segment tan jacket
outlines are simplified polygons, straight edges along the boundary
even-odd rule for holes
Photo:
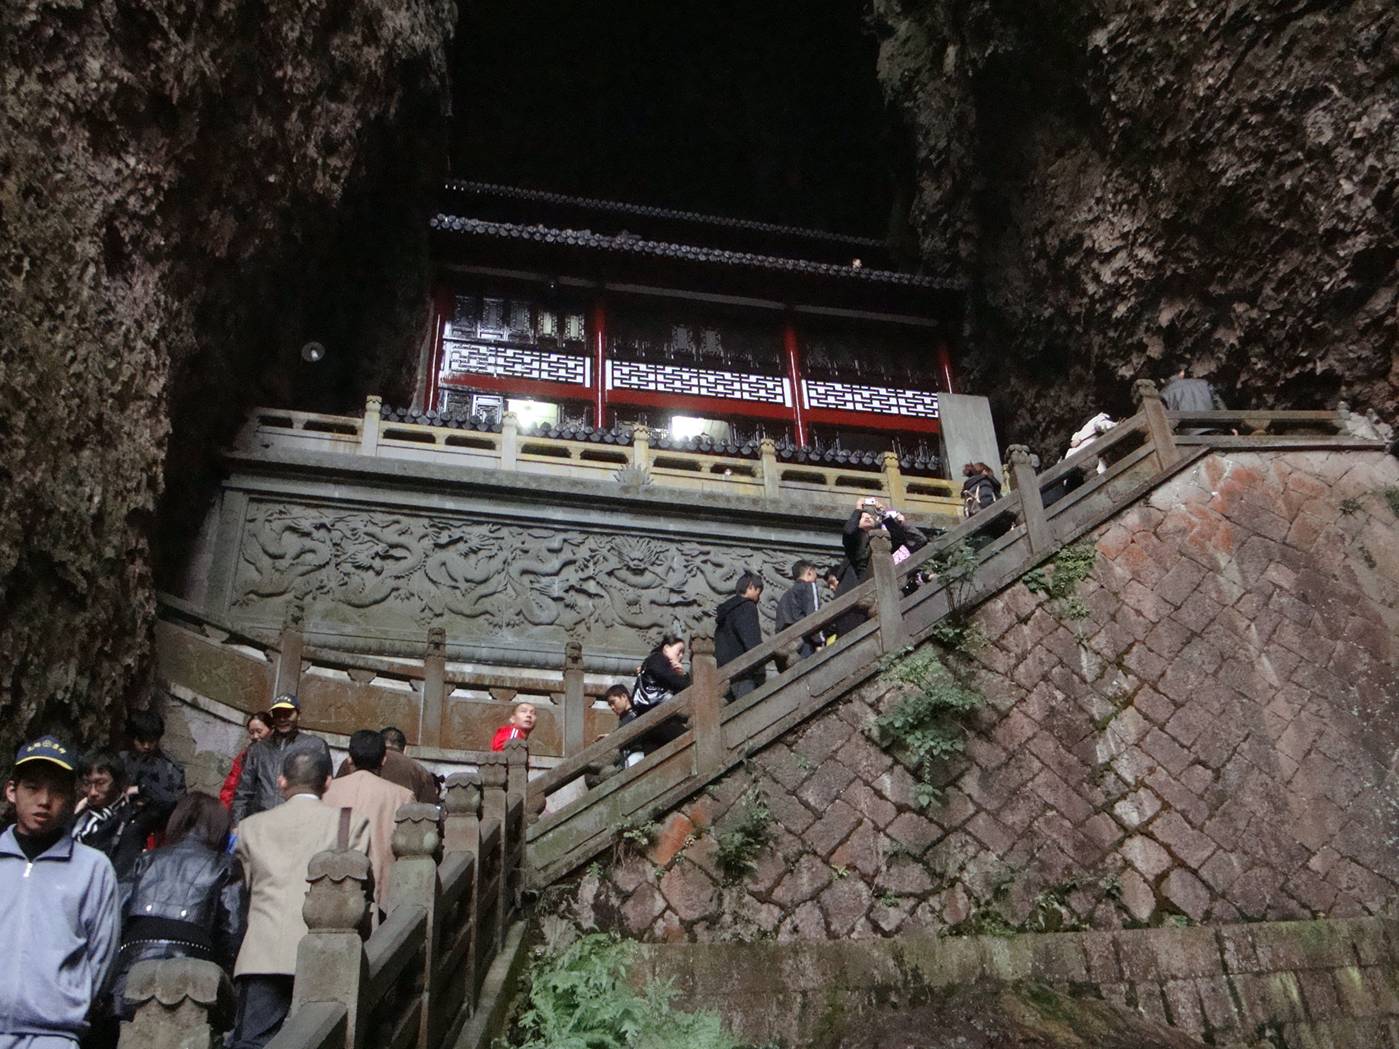
[[[376,773],[360,770],[333,781],[323,798],[324,803],[333,807],[349,807],[357,815],[368,819],[370,826],[370,843],[368,853],[373,871],[375,900],[382,909],[388,898],[388,887],[394,858],[391,846],[395,815],[401,806],[415,801],[412,792],[404,787],[388,782]]]
[[[308,887],[307,872],[309,862],[317,852],[336,848],[339,826],[339,810],[310,795],[297,795],[274,809],[247,817],[239,823],[236,853],[242,865],[245,884],[249,891],[249,911],[245,934],[233,975],[295,973],[297,947],[307,930],[302,913]],[[349,847],[368,853],[370,843],[370,822],[356,813],[350,821]]]
[[[396,750],[386,749],[384,764],[378,772],[381,778],[391,783],[405,787],[413,793],[416,801],[428,804],[440,804],[437,784],[432,774],[417,761]],[[346,757],[341,762],[335,773],[335,779],[343,778],[355,770],[353,766]]]

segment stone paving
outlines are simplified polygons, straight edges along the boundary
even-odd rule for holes
[[[645,851],[622,851],[581,878],[576,905],[585,918],[653,940],[810,939],[885,936],[901,931],[1092,928],[1394,914],[1399,871],[1399,521],[1383,490],[1399,483],[1399,461],[1377,454],[1294,452],[1213,455],[1097,531],[1096,568],[1077,593],[1089,614],[1078,620],[1018,584],[981,607],[974,618],[989,641],[972,658],[953,656],[986,698],[961,759],[946,770],[943,803],[920,809],[910,771],[867,738],[868,723],[898,698],[881,684],[846,697],[665,818]],[[737,820],[755,791],[771,811],[772,839],[749,876],[729,885],[718,868],[716,835]]]

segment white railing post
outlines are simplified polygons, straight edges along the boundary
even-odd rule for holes
[[[502,416],[501,429],[501,470],[517,470],[518,444],[518,420],[514,412],[507,412]]]
[[[634,425],[632,432],[632,447],[631,464],[639,472],[649,470],[651,462],[650,438],[652,434],[648,426],[639,423]]]
[[[770,438],[764,438],[760,443],[760,454],[761,470],[765,497],[775,499],[780,497],[780,477],[775,442]]]
[[[367,456],[377,456],[382,423],[382,397],[372,395],[367,397],[361,426],[360,443],[360,454]]]

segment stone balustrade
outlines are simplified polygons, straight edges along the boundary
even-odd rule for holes
[[[291,1013],[268,1049],[430,1049],[454,1043],[474,1015],[499,1013],[496,1003],[482,1003],[486,976],[506,940],[523,885],[526,749],[518,742],[482,760],[479,773],[450,776],[440,805],[408,804],[399,809],[392,841],[395,857],[393,885],[385,919],[367,938],[370,868],[366,855],[352,850],[320,852],[310,861],[304,917],[309,931],[299,945]],[[186,1049],[217,1045],[216,1035],[232,1021],[232,991],[227,976],[212,963],[183,959],[142,963],[132,970],[129,995],[138,1004],[134,1019],[124,1026],[119,1049]]]
[[[649,428],[637,425],[630,445],[603,444],[520,433],[516,416],[506,413],[499,433],[383,420],[381,398],[369,396],[362,418],[272,409],[257,409],[239,444],[245,448],[267,447],[435,462],[477,468],[540,474],[759,498],[844,504],[861,495],[883,497],[910,512],[955,517],[960,508],[957,485],[948,480],[903,472],[893,451],[884,453],[876,469],[780,461],[774,440],[761,440],[757,459],[652,446]]]
[[[881,660],[922,639],[944,617],[1000,590],[1214,447],[1375,449],[1374,435],[1353,433],[1346,416],[1336,412],[1211,413],[1208,424],[1248,432],[1192,439],[1175,436],[1176,418],[1165,411],[1154,385],[1139,386],[1141,410],[1089,446],[1037,475],[1025,447],[1010,448],[1011,493],[895,566],[886,532],[872,533],[872,578],[727,665],[716,667],[709,641],[695,641],[690,689],[536,777],[529,784],[531,811],[548,811],[529,831],[532,880],[542,886],[605,849],[625,821],[642,821],[688,795],[871,676]],[[623,767],[622,755],[661,725],[683,719],[687,730],[631,767]],[[855,608],[867,616],[811,658],[796,661],[797,648],[804,636],[826,632]],[[765,683],[742,700],[724,705],[728,682],[769,666]],[[939,576],[940,559],[965,545],[977,568],[965,578]],[[908,586],[917,571],[930,577],[916,588]],[[1101,474],[1092,469],[1101,458],[1107,465]]]

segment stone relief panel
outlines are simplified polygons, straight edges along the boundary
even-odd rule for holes
[[[775,602],[785,589],[792,561],[810,550],[689,540],[435,516],[254,502],[250,507],[239,549],[230,609],[234,618],[267,626],[279,625],[292,598],[301,599],[307,625],[320,630],[331,624],[392,636],[412,636],[443,624],[450,640],[497,644],[578,639],[593,650],[626,653],[646,650],[664,630],[676,625],[688,632],[707,621],[744,569],[760,571],[767,583],[761,606],[769,630]],[[838,553],[838,533],[833,530],[832,560]]]

